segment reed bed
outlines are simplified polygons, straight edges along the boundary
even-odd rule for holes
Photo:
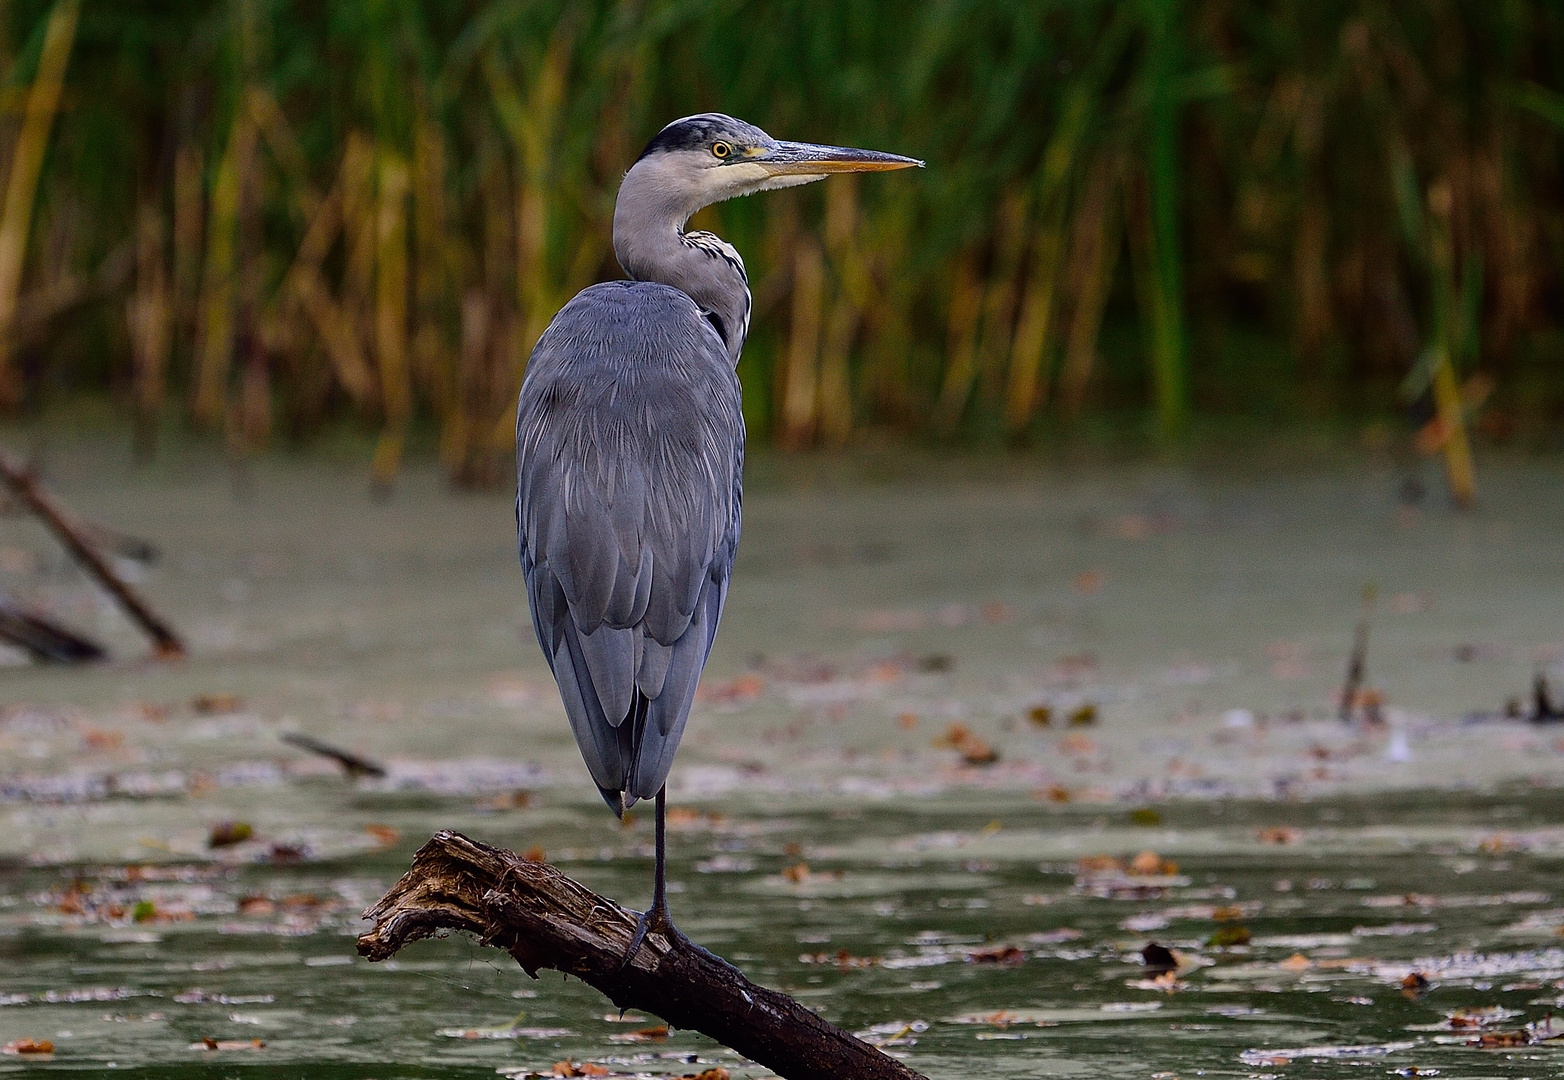
[[[788,137],[877,147],[927,158],[927,172],[860,183],[846,180],[712,208],[697,222],[734,239],[749,261],[759,310],[740,368],[751,435],[793,449],[845,446],[871,428],[926,439],[1028,443],[1095,417],[1144,417],[1157,436],[1175,440],[1193,417],[1370,417],[1411,409],[1423,449],[1448,454],[1455,479],[1474,424],[1485,439],[1546,437],[1564,422],[1561,304],[1564,14],[1553,4],[1478,0],[1076,0],[805,3],[801,0],[586,0],[522,3],[473,0],[15,2],[0,17],[0,154],[7,180],[0,220],[0,408],[25,409],[64,394],[108,392],[128,413],[143,455],[176,417],[244,454],[348,420],[378,433],[372,474],[389,484],[414,433],[430,430],[455,481],[482,485],[503,478],[514,400],[531,346],[562,301],[589,282],[618,275],[608,235],[617,180],[647,137],[672,116],[720,108]]]

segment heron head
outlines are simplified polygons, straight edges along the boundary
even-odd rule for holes
[[[920,160],[876,151],[776,140],[760,128],[722,113],[703,113],[669,123],[648,144],[630,172],[643,174],[656,188],[687,211],[686,217],[701,207],[738,196],[813,182],[834,173],[896,170],[923,166]]]

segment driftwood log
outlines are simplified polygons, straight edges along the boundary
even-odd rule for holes
[[[527,861],[513,852],[479,843],[456,832],[440,831],[416,853],[411,869],[365,915],[376,927],[358,939],[358,952],[372,961],[387,959],[408,943],[452,930],[475,934],[484,944],[507,950],[529,976],[546,967],[575,976],[606,995],[617,1007],[653,1013],[674,1027],[701,1032],[789,1080],[922,1080],[918,1072],[822,1019],[787,995],[752,984],[735,968],[698,946],[652,932],[628,965],[622,962],[636,927],[636,914],[593,892],[547,864]]]

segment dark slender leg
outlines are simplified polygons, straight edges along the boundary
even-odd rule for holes
[[[652,907],[638,917],[636,929],[620,967],[628,966],[640,948],[649,932],[655,931],[665,937],[671,944],[697,952],[710,960],[736,971],[728,962],[696,944],[674,926],[668,911],[666,881],[666,787],[656,795],[654,893]]]
[[[652,906],[639,916],[635,933],[625,955],[623,963],[627,965],[639,950],[648,932],[655,930],[666,935],[674,932],[667,906],[666,885],[666,786],[658,791],[655,800],[655,851],[654,892]]]
[[[672,921],[668,911],[666,889],[666,785],[658,790],[655,801],[655,838],[654,893],[650,916],[654,927],[660,931],[666,931],[672,928]]]

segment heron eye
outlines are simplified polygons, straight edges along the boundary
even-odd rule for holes
[[[719,141],[713,144],[712,149],[714,156],[720,159],[725,159],[731,154],[732,148],[728,143]]]

